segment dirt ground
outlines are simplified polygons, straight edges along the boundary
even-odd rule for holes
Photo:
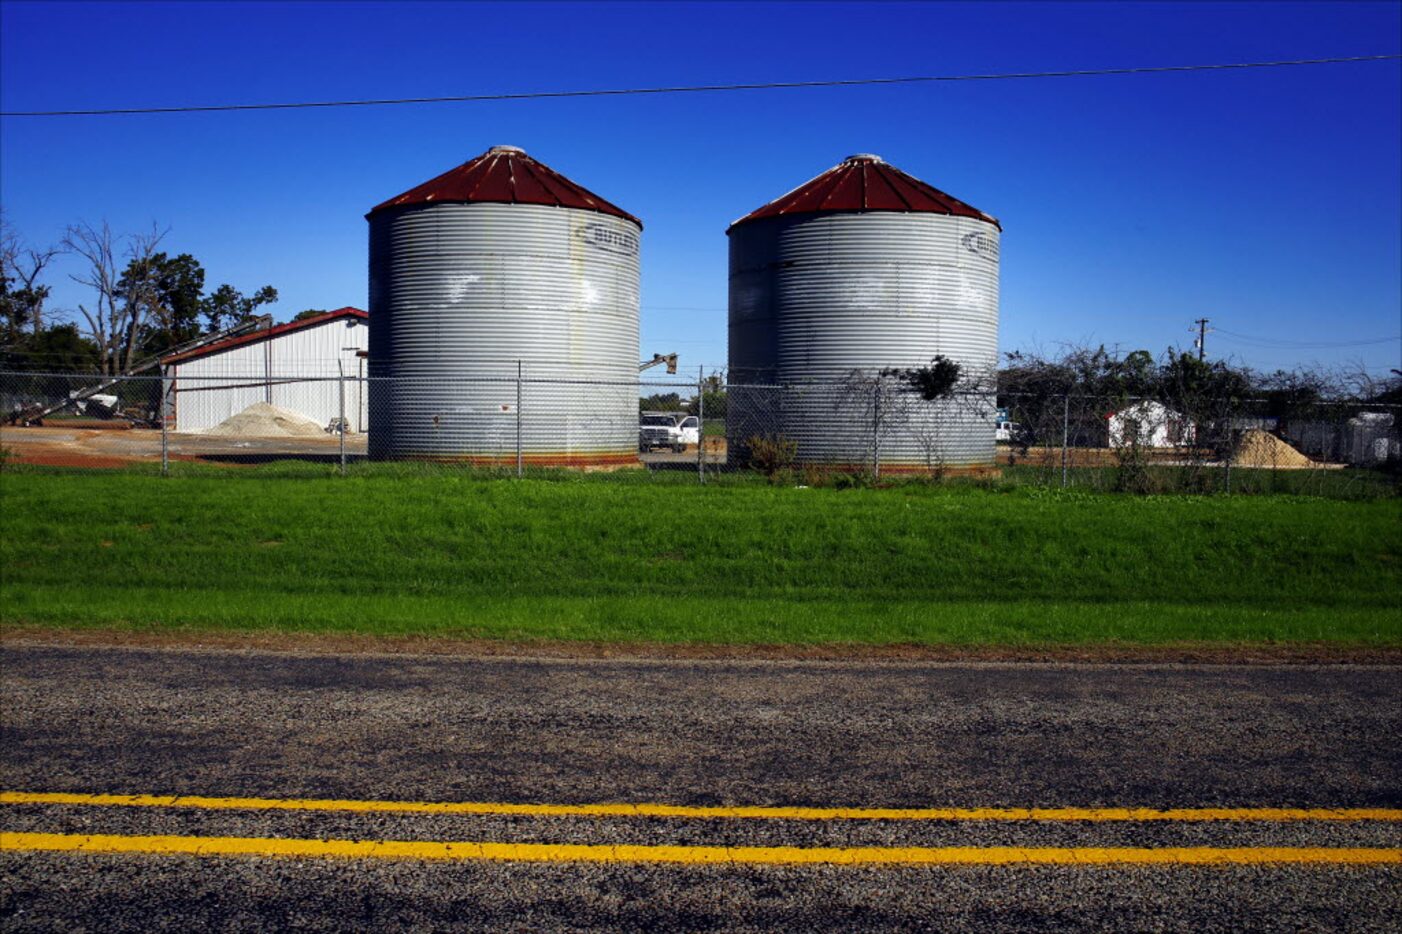
[[[376,636],[352,634],[245,631],[71,629],[21,625],[0,625],[0,645],[45,645],[252,650],[320,654],[433,655],[479,657],[665,659],[958,662],[1145,663],[1268,665],[1301,664],[1402,665],[1402,646],[1362,647],[1315,644],[1278,644],[1270,645],[1186,643],[1152,646],[1114,644],[1059,646],[857,645],[729,645],[496,640],[425,636]]]
[[[76,421],[41,427],[0,426],[0,447],[11,462],[44,466],[118,468],[134,464],[161,461],[161,434],[159,430],[130,428],[123,423],[114,424],[89,421]],[[168,435],[170,460],[199,461],[232,465],[257,463],[282,458],[329,460],[339,456],[338,439],[332,435],[314,437],[249,438],[173,432]],[[698,450],[692,444],[684,452],[656,451],[641,455],[639,460],[648,465],[695,465]],[[726,460],[726,446],[723,438],[706,438],[706,464],[720,467]],[[357,458],[367,455],[365,434],[346,437],[347,455]]]
[[[1060,447],[1032,447],[1025,450],[1014,446],[998,444],[995,462],[1000,466],[1024,466],[1048,469],[1061,469],[1063,454]],[[1183,466],[1222,466],[1222,462],[1205,459],[1201,453],[1185,448],[1161,448],[1141,451],[1141,455],[1147,465],[1164,467]],[[1069,448],[1066,453],[1066,466],[1072,468],[1115,467],[1120,465],[1120,453],[1112,448]],[[1302,457],[1303,463],[1289,462],[1243,463],[1234,458],[1234,465],[1242,467],[1261,467],[1284,470],[1311,469],[1341,469],[1346,465],[1314,462]]]
[[[137,463],[159,462],[161,457],[161,434],[158,430],[129,428],[123,423],[76,421],[41,427],[0,426],[0,447],[11,462],[36,465],[99,468],[117,468]],[[316,437],[248,438],[174,432],[168,435],[170,459],[235,465],[256,463],[283,458],[330,460],[339,456],[338,439],[332,435]],[[999,444],[996,456],[997,466],[1027,466],[1058,470],[1063,462],[1060,448],[1018,448]],[[1118,464],[1115,450],[1108,448],[1071,448],[1067,453],[1068,468],[1112,467]],[[680,467],[697,462],[697,446],[689,445],[684,452],[654,451],[639,455],[643,465]],[[1174,449],[1147,451],[1148,464],[1163,466],[1182,465],[1190,460],[1191,452]],[[728,452],[724,438],[708,437],[704,457],[707,466],[725,466]],[[365,434],[347,435],[346,450],[350,457],[364,457],[367,452]],[[1311,468],[1331,468],[1339,465],[1311,464]]]
[[[97,468],[111,468],[146,462],[159,462],[161,457],[161,432],[153,429],[95,428],[90,422],[58,426],[0,428],[0,446],[14,463]],[[319,459],[336,457],[339,451],[338,438],[329,434],[323,437],[242,438],[172,432],[168,437],[170,458],[174,460],[237,463],[249,463],[289,456]],[[366,451],[365,435],[347,435],[347,454],[362,457]]]

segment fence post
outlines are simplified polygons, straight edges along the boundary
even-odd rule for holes
[[[698,366],[698,451],[697,456],[698,482],[704,486],[705,480],[704,455],[705,440],[704,403],[704,366]]]
[[[1233,433],[1233,412],[1230,402],[1227,407],[1227,416],[1225,420],[1224,455],[1224,491],[1226,495],[1231,495],[1231,466],[1234,454]]]
[[[168,367],[161,366],[160,403],[159,407],[161,427],[161,475],[167,478],[169,469],[168,433],[170,393],[173,387],[168,378]]]
[[[881,378],[879,374],[873,382],[872,463],[872,473],[873,479],[879,479],[880,447],[880,430]]]
[[[344,477],[346,473],[346,459],[345,442],[346,426],[345,393],[345,377],[343,361],[338,358],[338,370],[339,410],[338,427],[340,475]]]
[[[516,475],[518,479],[523,477],[522,414],[523,389],[522,385],[523,377],[523,362],[518,358],[518,368],[516,384]]]
[[[1061,486],[1064,488],[1068,486],[1069,431],[1069,391],[1064,395],[1063,416],[1063,425],[1061,467],[1062,467]]]

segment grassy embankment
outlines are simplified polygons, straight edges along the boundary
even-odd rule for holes
[[[668,485],[583,476],[572,481],[491,481],[444,473],[366,473],[344,477],[281,475],[263,469],[163,479],[144,474],[9,469],[0,474],[0,561],[4,561],[0,621],[12,624],[453,635],[493,638],[725,643],[1003,644],[1330,642],[1343,645],[1402,645],[1402,500],[1343,502],[1284,497],[1133,497],[1030,489],[992,490],[912,486],[887,490]]]

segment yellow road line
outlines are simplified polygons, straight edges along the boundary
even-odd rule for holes
[[[840,848],[619,845],[568,845],[451,841],[371,841],[179,836],[85,835],[0,832],[0,851],[50,851],[195,855],[474,861],[595,862],[717,864],[960,865],[1045,864],[1106,865],[1134,864],[1189,865],[1294,864],[1367,865],[1402,864],[1402,849],[1362,848],[1200,847],[1178,848],[1046,848],[984,847],[893,848],[875,847]]]
[[[613,817],[649,817],[737,819],[833,820],[837,819],[955,821],[1268,821],[1402,821],[1402,809],[1376,808],[910,808],[711,806],[683,806],[660,804],[521,804],[482,802],[437,802],[104,794],[0,791],[0,803],[154,807],[184,807],[209,810],[237,809],[382,813],[387,812],[435,814]]]

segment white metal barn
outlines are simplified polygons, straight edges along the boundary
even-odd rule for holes
[[[348,306],[313,317],[258,330],[164,358],[160,360],[173,407],[171,429],[182,432],[206,431],[255,403],[264,402],[299,413],[326,427],[340,415],[340,375],[345,375],[345,415],[350,432],[364,432],[367,425],[367,396],[363,381],[368,340],[368,313]]]

